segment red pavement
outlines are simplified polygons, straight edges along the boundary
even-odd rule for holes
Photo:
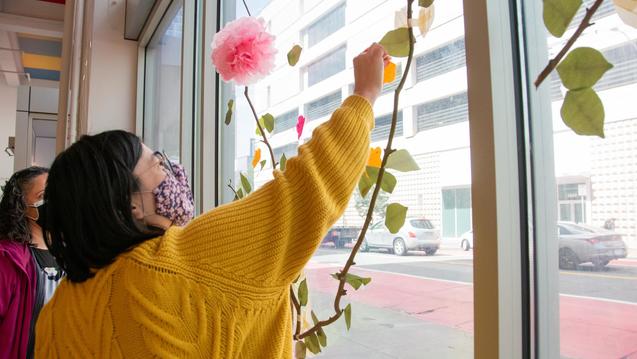
[[[425,321],[473,333],[473,286],[470,284],[412,277],[398,274],[370,271],[358,268],[353,273],[374,278],[370,285],[358,291],[349,288],[347,297],[353,302],[359,302],[379,308],[398,311]],[[570,358],[593,359],[606,358],[637,359],[637,304],[628,304],[592,299],[560,296],[560,325],[561,355]],[[318,268],[305,270],[312,291],[334,294],[337,282],[328,274],[336,272],[338,268]]]

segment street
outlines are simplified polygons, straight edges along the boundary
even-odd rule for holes
[[[372,277],[372,283],[358,291],[349,288],[344,303],[352,302],[352,330],[346,333],[343,323],[337,323],[327,328],[328,337],[332,340],[321,356],[329,358],[397,358],[473,358],[473,318],[472,251],[465,252],[457,248],[441,248],[435,256],[427,256],[422,252],[410,252],[407,256],[399,257],[380,250],[359,254],[352,272],[361,276]],[[584,265],[576,271],[560,271],[560,327],[561,353],[564,358],[637,358],[637,259],[624,259],[611,262],[606,268],[598,271]],[[310,287],[312,307],[320,316],[330,314],[337,282],[328,275],[337,271],[345,263],[350,249],[319,248],[305,271]]]

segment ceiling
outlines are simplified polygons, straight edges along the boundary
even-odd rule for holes
[[[0,82],[4,82],[11,86],[25,85],[30,82],[37,81],[52,83],[59,81],[61,66],[62,38],[65,0],[0,0]]]

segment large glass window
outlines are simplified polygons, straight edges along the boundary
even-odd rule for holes
[[[181,103],[183,23],[183,1],[173,1],[155,32],[146,48],[145,62],[143,122],[143,136],[145,143],[153,149],[165,151],[170,158],[176,161],[182,161],[182,156],[180,148],[181,121]]]
[[[546,128],[542,137],[536,132],[531,144],[536,163],[554,163],[555,188],[538,189],[534,195],[539,199],[546,197],[542,191],[554,191],[555,211],[547,211],[546,206],[535,208],[535,216],[542,219],[547,213],[554,214],[546,222],[550,228],[546,231],[535,228],[541,234],[536,239],[538,247],[552,249],[549,253],[539,251],[539,258],[553,258],[548,267],[537,267],[540,288],[549,288],[547,295],[554,299],[538,309],[539,317],[551,322],[546,313],[555,313],[555,322],[546,328],[559,337],[559,355],[564,358],[631,358],[637,355],[637,178],[637,109],[632,100],[637,89],[637,30],[624,24],[616,13],[612,1],[604,1],[593,18],[594,24],[585,31],[575,45],[597,48],[614,66],[594,87],[605,106],[604,138],[577,135],[562,121],[561,110],[566,92],[556,73],[542,85],[552,96],[534,96],[537,92],[532,87],[532,108],[537,111],[531,121],[532,128]],[[527,19],[529,38],[537,37],[536,44],[547,43],[545,48],[527,45],[526,51],[531,61],[540,63],[542,68],[564,45],[584,16],[585,8],[594,2],[585,0],[569,31],[562,38],[546,37],[541,21]],[[547,176],[540,164],[535,170],[535,178]],[[528,78],[533,82],[540,70],[528,74]],[[559,307],[559,312],[550,307],[554,304]],[[551,345],[545,341],[539,344],[545,346]]]
[[[320,356],[326,358],[360,358],[383,357],[408,358],[473,358],[473,246],[462,245],[463,241],[473,240],[471,230],[471,168],[465,70],[463,1],[449,0],[441,4],[430,33],[424,39],[417,30],[414,58],[400,99],[395,148],[409,150],[421,170],[410,172],[393,172],[399,182],[393,192],[379,197],[373,223],[366,239],[370,251],[359,253],[353,273],[374,278],[370,285],[358,291],[348,289],[348,295],[343,300],[352,303],[352,329],[348,332],[341,321],[327,327],[328,345]],[[303,1],[302,11],[296,11],[289,0],[271,0],[260,10],[251,9],[252,15],[272,22],[280,57],[272,74],[249,88],[258,115],[269,113],[275,116],[275,128],[269,139],[278,160],[283,153],[288,158],[297,154],[297,149],[312,136],[312,130],[326,121],[352,91],[353,57],[394,28],[394,14],[406,5],[406,1],[381,0],[373,1],[311,0]],[[220,162],[224,163],[218,179],[221,202],[232,201],[234,196],[227,183],[240,183],[240,174],[245,174],[256,190],[272,178],[271,165],[252,167],[256,147],[261,149],[261,160],[270,158],[267,149],[255,134],[255,124],[241,88],[222,83],[220,104],[226,104],[229,98],[235,99],[235,119],[227,126],[220,122]],[[309,283],[311,308],[321,319],[331,315],[336,282],[329,276],[344,265],[363,223],[370,196],[363,198],[356,189],[345,212],[327,233],[304,271]],[[385,86],[374,107],[375,128],[371,135],[373,146],[385,147],[393,108],[393,92],[399,84],[399,78]],[[408,207],[406,227],[394,237],[384,225],[384,206],[395,201]],[[301,54],[302,69],[288,66],[284,55],[301,33],[306,35],[310,46]],[[221,23],[232,21],[235,14],[245,14],[242,1],[225,0],[226,14]],[[307,119],[304,132],[299,139],[294,128],[299,114]],[[399,76],[406,72],[406,58],[394,58]],[[301,83],[301,90],[288,93],[279,89]],[[401,249],[400,243],[405,243],[406,252]],[[273,100],[268,101],[268,87]],[[290,10],[282,16],[282,9]]]

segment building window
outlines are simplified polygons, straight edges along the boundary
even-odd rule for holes
[[[454,95],[422,104],[416,107],[416,127],[418,132],[466,121],[468,120],[468,109],[467,92]]]
[[[371,141],[374,142],[384,140],[388,138],[391,126],[392,114],[388,114],[383,116],[375,118],[375,126],[372,132],[371,137]],[[395,133],[395,137],[399,137],[403,135],[403,118],[402,111],[399,111],[397,119],[397,123]]]
[[[143,135],[144,142],[153,149],[165,151],[172,160],[181,161],[182,155],[180,149],[181,117],[181,84],[182,65],[183,3],[177,2],[169,8],[146,48]]]
[[[615,9],[612,1],[604,1],[599,7],[591,19],[591,24],[598,20],[604,17],[611,15],[615,13]],[[569,30],[576,28],[580,24],[586,13],[586,10],[592,6],[595,0],[584,0],[578,11],[571,22],[568,28]]]
[[[280,115],[275,118],[275,124],[273,134],[280,133],[289,129],[295,127],[298,117],[298,109],[295,109]]]
[[[442,189],[442,196],[443,207],[442,220],[442,237],[459,237],[464,233],[471,229],[471,191],[469,187],[464,188]]]
[[[584,183],[571,183],[567,184],[562,184],[558,185],[559,217],[559,221],[566,221],[578,223],[584,223],[587,221],[586,216],[587,185]]]
[[[384,84],[382,90],[381,94],[386,94],[386,93],[394,91],[398,86],[400,82],[403,75],[402,66],[402,64],[397,64],[396,75],[395,79],[392,82]]]
[[[603,51],[604,55],[607,60],[615,66],[605,74],[595,86],[595,89],[599,91],[612,88],[637,82],[637,41],[633,40],[616,47]]]
[[[306,30],[307,42],[309,47],[310,47],[318,43],[333,33],[344,27],[345,23],[345,4],[342,4],[320,18],[309,26]]]
[[[461,37],[444,46],[435,49],[427,52],[421,55],[416,58],[416,81],[420,82],[440,75],[465,66],[465,52],[464,37]]]
[[[561,87],[562,85],[561,80],[558,74],[554,71],[550,74],[549,78],[550,82],[550,91],[551,101],[555,101],[563,99],[563,96]]]
[[[330,53],[307,67],[308,83],[308,87],[320,82],[344,70],[346,66],[346,48],[343,46]]]
[[[273,149],[273,151],[274,155],[277,160],[278,161],[284,153],[288,159],[297,155],[297,151],[298,145],[295,141],[294,143],[290,143]]]
[[[305,103],[304,110],[305,114],[308,120],[315,120],[325,116],[329,115],[340,106],[342,99],[341,91],[339,90],[335,92],[306,104]]]

